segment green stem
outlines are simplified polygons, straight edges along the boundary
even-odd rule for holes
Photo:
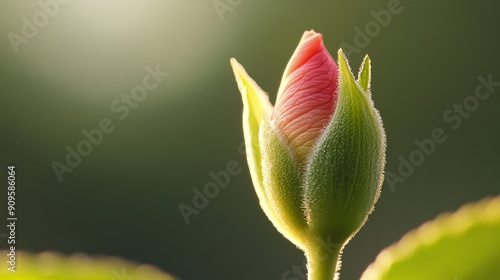
[[[341,245],[337,248],[328,248],[328,251],[321,248],[313,248],[306,251],[306,256],[308,264],[308,280],[331,280],[339,278],[334,276],[337,271],[340,258]]]

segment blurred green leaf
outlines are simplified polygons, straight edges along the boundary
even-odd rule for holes
[[[407,234],[397,243],[383,250],[363,274],[362,280],[376,279],[381,280],[403,279],[408,280],[418,279],[435,280],[499,279],[500,271],[500,197],[484,199],[478,203],[466,205],[453,214],[444,214],[432,221]]]
[[[4,266],[0,271],[0,279],[5,280],[77,280],[81,279],[90,280],[174,280],[175,278],[150,265],[141,265],[126,261],[116,257],[91,257],[81,254],[76,254],[68,257],[57,253],[49,252],[34,254],[23,251],[17,251],[15,254],[16,263],[15,272],[10,271]],[[11,252],[8,251],[0,251],[1,256],[5,256]],[[7,267],[9,267],[9,262],[7,259]]]

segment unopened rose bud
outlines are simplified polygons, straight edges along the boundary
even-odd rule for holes
[[[340,252],[345,244],[363,225],[379,196],[382,183],[385,160],[385,136],[380,117],[371,100],[370,85],[370,60],[366,56],[356,81],[352,74],[344,54],[339,50],[339,68],[324,46],[321,34],[309,30],[303,36],[284,73],[274,109],[270,103],[268,97],[247,74],[241,65],[232,59],[232,64],[244,102],[243,123],[247,157],[253,182],[262,208],[275,227],[287,238],[305,252],[309,262],[309,280],[332,279]],[[326,259],[322,257],[322,244],[326,241],[339,245],[333,250],[328,250]]]

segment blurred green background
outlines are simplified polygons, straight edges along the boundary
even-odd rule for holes
[[[153,264],[184,279],[302,279],[300,275],[287,274],[293,266],[303,264],[304,255],[274,229],[261,210],[252,186],[245,158],[237,149],[243,140],[241,124],[242,103],[228,59],[234,56],[274,101],[282,73],[303,32],[312,29],[323,34],[325,44],[336,60],[337,48],[348,44],[360,50],[349,55],[351,66],[356,71],[365,53],[370,55],[373,67],[372,92],[375,104],[382,116],[388,139],[387,171],[397,174],[401,156],[406,159],[416,148],[415,139],[429,138],[434,128],[442,128],[448,137],[405,181],[383,186],[382,196],[368,222],[345,249],[341,274],[342,279],[357,279],[381,249],[398,240],[403,234],[444,211],[452,211],[464,203],[500,193],[498,176],[500,149],[499,117],[500,87],[466,116],[456,131],[442,118],[445,112],[474,94],[480,76],[500,82],[499,4],[494,1],[401,1],[398,8],[384,24],[376,23],[374,14],[398,3],[388,0],[366,1],[265,1],[75,0],[64,2],[7,0],[0,2],[0,129],[2,133],[0,153],[1,179],[5,183],[7,164],[17,165],[18,249],[36,252],[52,250],[68,254],[78,252],[119,256],[139,262]],[[74,148],[85,138],[81,131],[96,129],[103,118],[109,118],[116,127],[69,173],[64,173],[60,183],[51,164],[55,161],[65,165],[66,145]],[[181,203],[193,206],[194,189],[202,190],[206,184],[214,181],[209,173],[222,171],[230,161],[236,161],[242,172],[230,177],[230,183],[197,215],[192,215],[188,226],[178,208]],[[157,68],[170,74],[123,119],[109,106],[142,82],[146,68]],[[31,38],[13,40],[12,33],[23,36],[24,17],[39,30],[27,30]],[[365,34],[367,25],[371,34],[360,46],[358,27]],[[41,3],[52,3],[46,15]],[[0,192],[1,201],[6,202],[5,190]],[[6,210],[2,209],[0,219],[5,222]],[[0,248],[6,248],[6,239],[1,239]]]

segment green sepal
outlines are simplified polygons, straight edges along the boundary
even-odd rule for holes
[[[276,222],[281,225],[275,225],[282,234],[299,248],[303,248],[304,244],[304,235],[306,227],[305,218],[302,207],[302,194],[300,170],[291,150],[284,140],[279,134],[271,123],[263,121],[261,128],[260,142],[261,146],[262,162],[264,182],[266,189],[267,196],[278,220]]]
[[[368,55],[366,55],[363,61],[358,74],[358,78],[357,82],[361,87],[364,91],[365,93],[369,93],[370,92],[371,76],[371,63],[370,59]]]
[[[369,88],[370,60],[365,60],[360,76],[359,83],[355,81],[343,52],[339,49],[339,80],[338,99],[335,111],[331,121],[318,141],[313,150],[308,163],[304,179],[304,206],[309,227],[311,233],[323,239],[328,237],[339,243],[344,243],[357,232],[366,220],[380,194],[380,190],[383,180],[383,172],[385,161],[385,135],[378,112],[374,107],[369,95],[363,90]]]
[[[243,101],[243,127],[247,159],[253,184],[261,207],[268,218],[278,230],[283,235],[299,246],[297,230],[295,232],[296,234],[291,233],[290,229],[296,227],[292,224],[287,224],[286,221],[289,221],[288,215],[283,215],[283,211],[278,208],[278,203],[275,199],[271,200],[269,195],[276,195],[275,191],[268,191],[264,181],[263,168],[262,164],[263,156],[261,152],[261,146],[259,138],[263,125],[268,123],[273,108],[266,93],[258,86],[254,80],[249,77],[245,70],[235,59],[231,59],[231,63]],[[296,180],[291,177],[286,179]]]

